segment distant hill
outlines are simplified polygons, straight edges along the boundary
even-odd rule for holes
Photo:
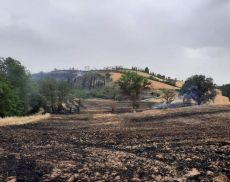
[[[85,88],[89,88],[91,83],[92,84],[101,85],[105,84],[105,83],[108,78],[106,78],[106,74],[110,74],[111,81],[118,81],[123,71],[133,71],[131,70],[95,70],[91,71],[73,70],[55,70],[47,73],[42,72],[34,74],[32,74],[32,78],[35,80],[41,80],[47,77],[52,78],[59,80],[64,80],[69,82],[78,87]],[[155,90],[162,89],[173,89],[175,90],[181,87],[184,84],[179,84],[179,86],[178,87],[176,83],[175,86],[165,83],[165,81],[164,80],[160,78],[154,77],[147,73],[139,71],[134,71],[138,74],[144,77],[149,78],[151,77],[155,79],[154,80],[148,79],[151,83],[150,88]]]
[[[41,80],[47,77],[56,79],[61,80],[66,80],[66,81],[70,79],[73,79],[74,78],[83,76],[86,72],[87,71],[75,70],[53,70],[55,71],[47,72],[48,73],[42,72],[34,74],[32,74],[32,79],[37,80]]]
[[[34,74],[31,75],[33,79],[38,81],[43,79],[47,77],[53,78],[59,80],[64,80],[75,86],[79,88],[86,89],[96,89],[104,87],[108,82],[115,82],[119,80],[122,74],[122,72],[128,71],[132,71],[134,70],[126,70],[122,69],[124,70],[93,70],[89,71],[77,70],[56,70],[46,73],[42,72]],[[138,74],[144,77],[149,78],[150,83],[151,81],[150,89],[153,90],[169,89],[176,90],[180,89],[183,86],[184,82],[182,81],[177,81],[176,80],[175,85],[169,84],[168,85],[167,80],[165,80],[141,71],[135,71]],[[230,104],[228,97],[223,96],[220,90],[218,90],[217,95],[213,103],[213,104],[218,105],[223,105]]]
[[[71,84],[71,85],[76,87],[79,88],[87,89],[100,88],[104,86],[106,81],[106,77],[105,75],[100,73],[100,72],[95,71],[91,71],[73,70],[56,70],[46,73],[42,72],[35,74],[31,75],[33,79],[38,81],[48,77],[49,78],[51,78],[59,80],[64,80]]]

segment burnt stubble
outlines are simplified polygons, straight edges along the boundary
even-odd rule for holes
[[[76,116],[71,117],[65,116],[54,116],[48,120],[36,123],[17,126],[0,126],[0,180],[4,181],[12,179],[19,181],[215,181],[219,180],[226,181],[230,178],[230,107],[226,106],[205,106],[177,109],[172,109],[157,111],[151,111],[133,114],[102,115],[88,115],[84,117]]]

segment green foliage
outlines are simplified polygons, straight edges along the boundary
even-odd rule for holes
[[[214,83],[212,78],[207,78],[203,75],[194,75],[186,80],[183,86],[180,91],[180,95],[181,95],[187,98],[190,98],[197,102],[198,105],[203,104],[209,101],[214,99],[216,95],[216,87]]]
[[[132,72],[128,72],[123,74],[122,75],[119,81],[118,82],[119,85],[121,90],[123,91],[123,93],[131,98],[133,104],[133,108],[138,107],[137,100],[139,100],[140,94],[143,89],[146,89],[149,84],[150,84],[147,79],[141,76],[136,73]]]
[[[156,73],[156,77],[157,77],[164,80],[165,79],[166,79],[165,75],[157,74]]]
[[[146,67],[144,71],[144,72],[149,74],[150,72],[148,67]]]
[[[121,94],[120,90],[116,85],[110,84],[102,88],[89,90],[83,89],[75,89],[74,92],[77,98],[87,99],[90,98],[95,98],[108,99],[117,100],[121,100]]]
[[[163,83],[173,86],[177,86],[176,85],[177,80],[169,78],[168,78],[164,80],[157,79],[155,76],[151,75],[149,77],[150,81],[151,80]]]
[[[14,103],[14,109],[6,115],[24,115],[28,113],[30,107],[29,104],[29,86],[30,76],[25,67],[18,61],[11,58],[5,58],[7,59],[2,59],[0,62],[0,72],[1,80],[4,80],[7,84],[10,90],[14,90],[11,93],[15,99],[16,97],[17,103]],[[7,97],[3,96],[1,96],[5,98]],[[6,89],[5,85],[4,88]]]
[[[94,90],[89,93],[89,96],[95,98],[109,99],[116,100],[120,100],[121,98],[121,96],[120,89],[118,88],[114,85],[111,86],[110,84],[109,86],[107,86],[101,89]]]
[[[230,84],[225,84],[227,85],[224,85],[220,88],[222,92],[222,96],[223,95],[229,98],[230,100]]]
[[[75,88],[74,93],[77,98],[86,99],[90,98],[91,97],[89,93],[89,91],[82,89],[76,89]]]
[[[59,105],[62,104],[62,103],[67,101],[70,94],[71,88],[69,84],[65,81],[60,81],[56,82],[57,84],[57,91],[58,103]]]
[[[15,115],[19,114],[17,112],[17,107],[19,103],[19,99],[12,89],[10,87],[8,83],[3,81],[0,81],[0,117],[2,117]]]
[[[29,87],[29,114],[32,114],[38,112],[39,110],[42,106],[42,100],[41,95],[39,90],[39,86],[37,82],[30,80]]]
[[[4,65],[5,73],[6,77],[9,82],[14,88],[18,88],[22,90],[20,91],[23,92],[26,87],[27,83],[28,79],[29,81],[29,76],[28,72],[27,72],[25,67],[18,61],[11,58],[6,58],[4,61]]]
[[[111,80],[111,74],[108,72],[106,72],[105,77],[106,82],[110,82]]]
[[[176,83],[177,81],[173,79],[168,79],[162,82],[172,86],[176,86]]]
[[[173,102],[175,98],[176,94],[177,93],[173,90],[166,89],[162,90],[162,94],[161,98],[167,103],[165,104],[169,104]]]
[[[42,99],[43,105],[45,108],[50,107],[52,110],[53,113],[57,107],[58,103],[58,88],[57,81],[55,79],[49,78],[47,78],[43,80],[42,79],[40,91]]]
[[[109,75],[107,73],[107,75],[103,75],[99,73],[92,71],[89,72],[82,76],[81,84],[80,88],[85,89],[96,89],[104,87],[106,82],[106,76],[107,76],[107,80]]]
[[[155,78],[155,77],[151,75],[150,74],[149,79],[155,81],[159,81],[159,79]]]
[[[76,109],[76,105],[79,104],[77,98],[79,96],[75,89],[70,86],[72,85],[65,81],[61,80],[56,80],[52,78],[46,78],[40,82],[40,93],[42,100],[42,104],[46,112],[57,113],[61,113],[62,110],[69,110],[69,113],[71,113],[73,108],[75,107]]]

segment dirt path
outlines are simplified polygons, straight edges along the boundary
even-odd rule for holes
[[[211,181],[215,178],[224,179],[230,178],[230,107],[216,106],[211,106],[207,107],[199,107],[150,112],[134,114],[110,115],[101,115],[86,117],[55,117],[43,122],[17,126],[0,126],[0,180],[13,179],[20,181],[155,181],[177,181],[190,180],[201,181],[199,180]]]

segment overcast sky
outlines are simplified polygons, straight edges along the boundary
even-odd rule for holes
[[[152,71],[180,79],[184,79],[194,74],[203,74],[213,77],[216,83],[221,84],[226,83],[230,83],[230,0],[0,0],[0,57],[6,57],[10,56],[19,60],[33,73],[41,71],[49,71],[55,68],[83,68],[88,65],[92,68],[100,68],[117,65],[128,66],[149,67]]]

